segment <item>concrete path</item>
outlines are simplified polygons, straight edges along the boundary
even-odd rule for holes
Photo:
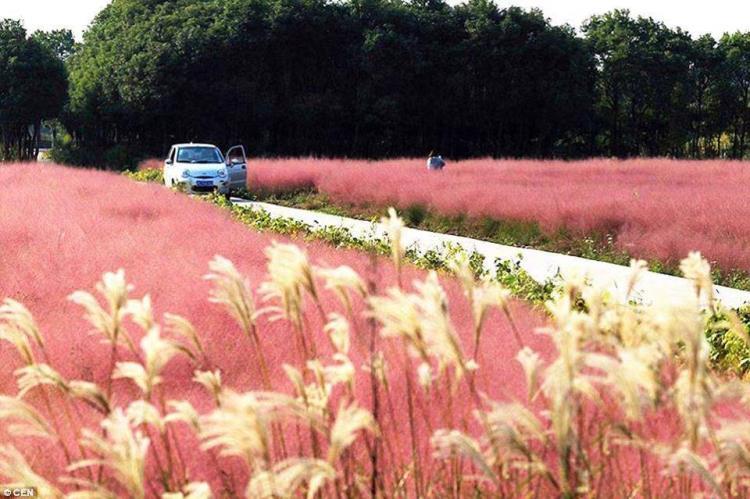
[[[485,256],[485,264],[489,270],[494,270],[495,259],[520,261],[521,267],[538,282],[575,272],[587,275],[593,285],[609,288],[622,300],[630,273],[629,267],[537,250],[513,247],[462,237],[406,228],[402,236],[407,247],[414,246],[423,252],[432,249],[439,250],[447,243],[460,245],[468,251],[475,251]],[[312,228],[331,227],[346,227],[354,237],[384,237],[385,231],[381,224],[310,211],[291,208],[265,203],[248,201],[236,198],[232,200],[238,206],[263,209],[273,217],[294,219],[307,224]],[[643,275],[635,291],[635,296],[645,303],[662,302],[677,302],[694,292],[692,282],[682,278],[649,272]],[[750,302],[750,292],[715,286],[716,295],[726,307],[735,308]]]

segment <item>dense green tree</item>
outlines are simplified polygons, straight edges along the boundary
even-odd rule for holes
[[[688,84],[691,91],[691,100],[688,111],[690,122],[689,142],[685,151],[688,156],[695,158],[718,156],[722,154],[721,145],[721,136],[727,125],[726,119],[723,115],[722,108],[722,82],[725,78],[724,74],[723,59],[718,49],[716,40],[711,35],[705,35],[695,41],[692,45],[691,52],[690,77]]]
[[[741,158],[745,156],[748,146],[748,135],[750,131],[750,33],[736,33],[723,36],[718,47],[722,57],[723,78],[721,82],[722,107],[731,137],[731,147],[728,153],[732,158]]]
[[[67,80],[64,64],[51,49],[33,38],[29,38],[20,22],[11,20],[1,20],[0,25],[0,95],[0,159],[30,159],[36,157],[38,140],[42,121],[59,115],[67,96]]]
[[[689,80],[691,37],[683,31],[670,29],[661,23],[649,18],[632,18],[628,10],[616,10],[603,15],[592,17],[583,28],[597,59],[598,69],[599,112],[604,128],[602,137],[604,149],[614,156],[642,155],[677,155],[688,139],[685,116],[690,100]]]
[[[458,10],[464,15],[467,37],[463,44],[459,60],[463,61],[461,71],[465,73],[464,101],[472,110],[466,117],[464,139],[472,142],[466,153],[484,144],[489,145],[488,153],[497,156],[539,156],[585,152],[577,149],[590,128],[593,100],[594,68],[590,52],[569,27],[551,27],[539,10],[527,12],[515,7],[500,10],[490,0],[473,0]]]
[[[594,71],[593,60],[584,42],[568,27],[552,27],[538,11],[527,12],[517,8],[499,9],[488,2],[475,0],[456,9],[441,1],[357,0],[338,2],[319,0],[185,0],[154,1],[114,0],[97,18],[69,63],[71,75],[71,104],[65,120],[79,142],[96,148],[132,143],[158,153],[175,140],[209,140],[223,144],[242,140],[259,153],[293,155],[340,155],[372,157],[423,154],[435,149],[454,156],[487,155],[509,156],[583,154],[591,132]]]

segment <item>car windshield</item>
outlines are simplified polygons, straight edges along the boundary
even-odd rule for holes
[[[222,163],[223,159],[218,149],[211,147],[202,147],[186,147],[180,148],[177,157],[177,162],[182,163],[205,164],[211,164]]]

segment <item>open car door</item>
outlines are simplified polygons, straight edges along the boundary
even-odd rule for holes
[[[229,149],[225,156],[227,164],[227,168],[229,181],[229,187],[234,190],[246,187],[247,179],[247,161],[245,149],[243,145],[238,145]]]

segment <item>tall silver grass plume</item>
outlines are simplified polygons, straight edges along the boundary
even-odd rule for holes
[[[417,377],[419,384],[425,391],[429,391],[432,386],[433,382],[433,375],[432,368],[428,362],[422,362],[417,369]]]
[[[404,222],[398,215],[395,209],[392,207],[388,209],[388,216],[381,219],[381,222],[384,226],[391,244],[392,257],[398,273],[399,275],[405,253],[405,248],[403,240],[403,230],[405,226]]]
[[[145,498],[145,466],[150,440],[140,432],[133,429],[125,413],[121,408],[117,408],[105,419],[101,423],[105,436],[88,429],[83,430],[81,444],[93,452],[98,457],[80,460],[67,468],[71,472],[79,469],[102,466],[109,468],[118,484],[134,498],[141,499]]]
[[[696,289],[696,293],[699,295],[703,294],[707,300],[709,305],[713,307],[715,298],[714,294],[713,283],[710,264],[702,256],[700,252],[691,252],[688,257],[682,260],[680,264],[680,270],[686,278],[692,280]]]
[[[330,416],[329,403],[333,390],[333,385],[325,382],[322,373],[322,369],[318,371],[319,377],[313,382],[303,386],[297,400],[305,406],[307,412],[313,417],[320,420],[325,420]],[[315,374],[315,364],[311,364],[309,367]]]
[[[68,394],[74,398],[82,400],[103,414],[109,414],[111,410],[111,404],[108,398],[98,385],[92,382],[77,380],[71,380],[68,384],[69,390]]]
[[[361,277],[351,268],[347,266],[342,266],[334,268],[315,267],[315,274],[325,281],[325,289],[332,291],[337,297],[344,307],[347,312],[351,313],[352,305],[352,299],[350,294],[355,296],[364,297],[367,293],[367,289],[365,284]]]
[[[439,373],[449,367],[454,369],[456,377],[460,379],[466,371],[471,369],[467,366],[467,360],[464,355],[461,343],[450,317],[447,295],[441,285],[436,272],[432,271],[424,281],[415,280],[416,301],[420,316],[420,328],[430,355],[437,359]]]
[[[531,450],[532,442],[543,443],[547,441],[544,425],[534,413],[522,404],[514,402],[507,403],[491,402],[489,410],[484,412],[476,411],[475,416],[484,426],[489,440],[494,445],[499,447],[500,451],[516,458],[527,459],[534,454]]]
[[[487,458],[481,448],[479,442],[467,435],[457,430],[439,429],[432,436],[430,441],[433,451],[433,457],[440,460],[446,460],[461,456],[468,459],[481,470],[486,478],[496,482],[498,481],[497,473],[492,468],[492,463]]]
[[[670,476],[680,476],[688,472],[693,473],[700,477],[703,482],[711,488],[716,497],[724,497],[722,489],[718,480],[711,471],[709,466],[703,457],[684,446],[682,446],[666,456],[668,468],[664,470],[664,474]]]
[[[192,482],[187,484],[183,487],[181,492],[167,493],[162,494],[161,499],[211,499],[214,497],[209,484],[205,482]]]
[[[460,251],[453,255],[447,262],[448,269],[454,274],[461,284],[470,301],[471,301],[471,295],[476,283],[476,279],[473,270],[472,270],[469,256],[466,251]]]
[[[260,312],[275,312],[272,320],[284,318],[290,321],[298,327],[302,328],[304,309],[304,292],[307,291],[316,301],[318,297],[312,268],[305,253],[298,246],[274,242],[266,251],[268,262],[268,280],[262,283],[260,289],[264,301],[278,301],[281,306],[271,306]]]
[[[525,374],[527,390],[527,397],[530,401],[534,399],[540,384],[540,379],[542,372],[543,363],[539,354],[528,347],[525,347],[520,350],[516,356],[516,360],[521,364]]]
[[[400,338],[406,341],[423,358],[428,359],[427,348],[421,330],[421,317],[416,296],[405,292],[398,288],[393,287],[388,289],[385,296],[372,296],[367,299],[371,311],[369,315],[381,324],[380,334],[385,338]]]
[[[731,495],[739,496],[739,487],[747,483],[747,479],[750,474],[750,422],[726,420],[720,422],[720,425],[716,432],[716,439],[718,443],[718,449],[721,462],[730,472],[725,474],[724,479],[729,481]]]
[[[625,416],[632,421],[641,421],[645,409],[655,405],[659,387],[659,381],[657,377],[657,361],[662,358],[652,347],[643,346],[629,349],[622,348],[617,351],[617,357],[589,352],[585,359],[586,365],[602,375],[598,381],[604,384],[614,393],[620,397],[620,403],[625,412]]]
[[[23,362],[28,365],[31,365],[35,363],[35,359],[33,347],[29,337],[20,329],[12,325],[0,323],[0,341],[4,341],[11,344],[15,349]]]
[[[32,487],[36,489],[38,497],[53,499],[63,499],[65,496],[61,491],[32,469],[31,465],[27,461],[25,457],[14,447],[10,445],[0,445],[0,475],[5,479],[2,487],[7,490],[16,488],[17,489]]]
[[[471,303],[474,322],[477,331],[481,330],[486,320],[489,311],[493,308],[507,310],[507,306],[511,295],[510,291],[503,286],[498,282],[493,280],[485,279],[473,288],[471,299]]]
[[[31,313],[26,307],[17,301],[7,298],[3,302],[0,306],[0,327],[5,324],[14,328],[20,333],[27,338],[34,341],[40,347],[44,347],[44,341],[38,326]]]
[[[648,264],[646,261],[637,259],[630,259],[630,271],[631,271],[625,293],[626,298],[631,298],[638,283],[642,277],[648,270]]]
[[[166,313],[164,316],[166,331],[172,334],[179,336],[188,341],[188,342],[194,350],[191,357],[205,356],[205,352],[203,344],[195,328],[192,323],[183,317],[174,314]]]
[[[307,368],[313,371],[314,381],[306,385],[303,375],[298,369],[287,364],[283,365],[285,373],[293,386],[296,397],[293,404],[289,404],[288,409],[292,409],[298,417],[305,420],[309,426],[319,429],[323,428],[323,423],[329,415],[328,403],[332,392],[332,385],[326,382],[321,362],[310,361]]]
[[[127,378],[135,382],[147,397],[151,394],[155,386],[159,385],[163,380],[161,373],[165,366],[180,350],[174,343],[162,337],[159,326],[153,326],[141,340],[140,346],[144,356],[144,363],[130,362],[118,362],[112,378]]]
[[[152,404],[144,400],[137,400],[130,403],[125,411],[126,416],[130,424],[134,427],[139,427],[143,425],[150,425],[158,429],[160,433],[163,433],[165,428],[165,422],[158,408]]]
[[[127,284],[124,270],[120,269],[116,273],[108,272],[104,274],[101,281],[96,284],[96,289],[105,301],[107,308],[103,308],[97,299],[90,293],[83,291],[76,291],[69,296],[70,301],[84,308],[86,320],[93,326],[95,330],[103,335],[108,343],[115,345],[124,344],[132,348],[132,342],[127,332],[123,326],[123,321],[127,314],[128,293],[134,289],[132,285]]]
[[[327,462],[319,459],[303,458],[291,458],[275,464],[270,470],[260,470],[252,476],[246,490],[246,497],[262,499],[286,498],[297,497],[306,484],[306,498],[311,499],[315,498],[327,483],[332,482],[336,477],[336,470]]]
[[[450,317],[446,295],[435,272],[430,272],[425,281],[414,281],[415,293],[407,293],[398,288],[390,288],[385,296],[372,296],[367,299],[370,309],[369,315],[381,324],[381,335],[386,338],[401,338],[409,345],[411,353],[424,362],[429,362],[430,358],[435,358],[438,363],[438,374],[448,367],[453,367],[457,378],[475,366],[465,358],[461,344]]]
[[[329,463],[335,463],[344,451],[353,444],[359,432],[363,431],[367,431],[373,434],[379,434],[378,425],[370,412],[358,406],[355,401],[348,405],[342,403],[336,416],[336,419],[331,429],[328,456]]]
[[[331,392],[333,387],[339,384],[344,384],[349,387],[350,392],[354,390],[354,381],[356,373],[356,369],[347,355],[336,352],[333,356],[335,363],[331,364],[325,365],[318,359],[312,360],[307,362],[307,367],[314,375],[317,382],[326,389],[327,394]]]
[[[2,395],[0,395],[0,420],[8,420],[12,422],[6,426],[7,431],[12,435],[22,437],[36,437],[48,439],[56,441],[60,438],[50,425],[47,419],[31,405],[18,398]]]
[[[197,433],[201,432],[200,419],[200,415],[196,409],[188,401],[180,400],[176,401],[172,400],[167,403],[168,407],[173,410],[164,417],[164,423],[171,423],[182,422],[187,424]]]
[[[211,302],[223,305],[242,328],[245,333],[249,335],[255,324],[256,311],[252,291],[249,280],[240,273],[231,261],[221,256],[216,256],[209,264],[210,273],[206,275],[205,279],[213,283],[210,298]]]
[[[367,362],[362,365],[361,367],[364,372],[372,374],[381,386],[388,387],[388,363],[383,352],[381,351],[376,351]]]
[[[46,385],[54,387],[64,393],[68,393],[70,389],[69,383],[60,374],[47,364],[31,364],[18,369],[14,373],[17,378],[19,391],[18,396],[23,397],[30,391],[39,386]]]
[[[328,322],[324,327],[324,331],[328,336],[335,350],[339,353],[347,355],[349,352],[351,344],[350,337],[350,325],[348,320],[340,314],[336,313],[331,313],[328,317]]]
[[[291,417],[298,417],[297,421],[306,422],[304,410],[293,398],[281,394],[266,392],[257,392],[239,393],[226,389],[221,393],[221,406],[200,419],[202,445],[202,449],[220,448],[221,455],[242,457],[252,469],[268,467],[271,461],[271,425],[276,421]]]
[[[486,411],[480,409],[475,411],[475,416],[485,431],[485,440],[488,447],[484,454],[493,467],[501,470],[501,478],[509,479],[509,472],[513,469],[522,469],[532,475],[544,477],[558,487],[554,474],[545,462],[544,451],[550,447],[546,432],[546,427],[531,410],[518,403],[501,403],[489,401],[490,409]],[[557,441],[558,452],[565,450],[566,443]]]
[[[217,404],[220,402],[221,394],[223,390],[222,379],[220,370],[217,370],[211,371],[202,371],[198,370],[194,371],[193,381],[200,384],[205,387],[207,391],[211,394]]]
[[[128,300],[125,309],[126,314],[130,316],[131,320],[139,326],[145,331],[150,330],[155,324],[152,302],[149,294],[147,294],[141,299]]]

